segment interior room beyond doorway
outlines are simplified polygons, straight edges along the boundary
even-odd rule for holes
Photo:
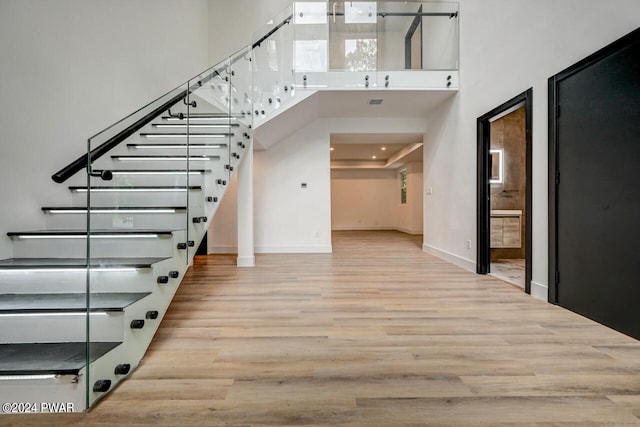
[[[331,134],[331,219],[333,231],[360,230],[394,230],[421,236],[423,228],[423,189],[422,134]]]
[[[490,201],[490,273],[496,277],[524,288],[525,284],[525,249],[526,227],[526,158],[526,114],[524,105],[520,105],[491,120],[490,131]]]

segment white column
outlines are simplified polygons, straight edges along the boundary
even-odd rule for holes
[[[255,267],[254,242],[254,221],[253,198],[253,145],[251,141],[243,154],[244,158],[239,166],[237,188],[237,214],[238,236],[238,250],[237,267]]]

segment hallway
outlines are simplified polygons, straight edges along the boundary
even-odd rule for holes
[[[52,416],[0,416],[0,425],[13,422],[22,425],[94,425],[181,426],[224,425],[342,425],[537,426],[640,425],[640,342],[558,307],[534,299],[517,288],[489,276],[475,275],[420,251],[421,237],[384,232],[334,232],[333,254],[257,255],[257,268],[237,269],[234,256],[198,257],[180,289],[139,369],[88,414]]]

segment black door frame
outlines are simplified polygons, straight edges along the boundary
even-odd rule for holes
[[[640,27],[625,36],[578,62],[572,66],[553,76],[548,79],[548,204],[548,274],[549,291],[548,296],[548,302],[558,304],[559,269],[557,256],[558,250],[558,242],[557,238],[558,228],[558,209],[557,188],[559,184],[560,176],[558,161],[558,120],[560,116],[559,85],[561,81],[581,71],[640,40]]]
[[[532,124],[533,88],[529,89],[483,115],[477,119],[477,252],[476,270],[478,274],[487,274],[490,270],[490,192],[489,175],[490,123],[491,119],[523,103],[525,108],[526,191],[525,228],[525,290],[526,294],[531,294],[532,267],[531,263],[532,257]]]

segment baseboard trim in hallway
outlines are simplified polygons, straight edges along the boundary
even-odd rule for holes
[[[297,254],[332,253],[332,245],[255,245],[255,254]]]
[[[451,253],[434,247],[426,244],[423,244],[422,248],[423,252],[427,253],[436,257],[442,259],[460,267],[468,271],[475,273],[476,269],[475,261],[461,257],[457,255]]]
[[[546,285],[532,280],[531,283],[531,296],[543,301],[548,301],[548,286]]]
[[[237,269],[235,255],[198,256],[188,272],[144,359],[134,374],[87,414],[73,415],[0,416],[0,425],[123,426],[252,426],[256,425],[395,426],[575,426],[640,426],[640,342],[566,310],[531,297],[497,279],[471,273],[422,251],[422,238],[392,231],[333,233],[333,254],[258,254],[255,268]]]

